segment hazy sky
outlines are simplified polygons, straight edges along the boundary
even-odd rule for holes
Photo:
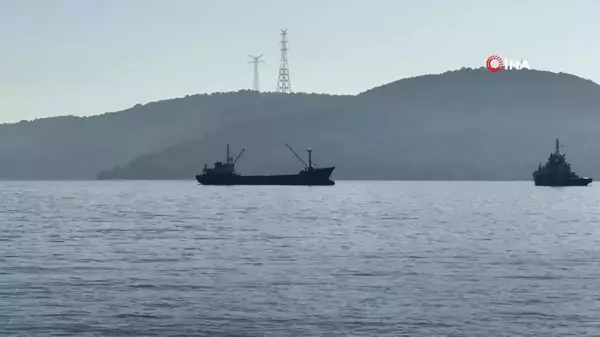
[[[600,83],[600,48],[597,35],[600,31],[600,0],[571,0],[555,1],[501,0],[495,1],[473,0],[306,0],[300,1],[245,0],[0,0],[0,123],[57,115],[89,115],[125,109],[136,104],[197,93],[250,89],[252,85],[252,66],[247,55],[264,53],[266,62],[261,65],[261,90],[275,91],[279,58],[279,28],[288,28],[291,83],[293,91],[353,94],[402,78],[460,68],[483,66],[487,57],[493,54],[527,60],[532,68],[571,73]]]

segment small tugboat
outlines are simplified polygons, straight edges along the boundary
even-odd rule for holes
[[[312,163],[312,150],[308,148],[308,165],[287,143],[285,144],[291,151],[306,167],[297,174],[291,175],[275,175],[245,176],[238,174],[235,170],[235,164],[240,157],[245,152],[244,148],[234,161],[230,156],[229,145],[227,143],[226,162],[224,163],[220,161],[215,162],[213,168],[209,168],[205,165],[202,174],[196,176],[196,180],[203,185],[290,185],[313,186],[330,186],[336,183],[330,179],[330,177],[335,167],[315,168]]]
[[[560,154],[560,144],[557,137],[555,147],[555,152],[550,154],[550,156],[544,165],[540,164],[537,170],[533,174],[534,182],[536,186],[549,186],[553,187],[576,186],[586,186],[591,183],[593,179],[586,177],[580,177],[573,171],[571,171],[571,166],[565,159],[565,154]]]

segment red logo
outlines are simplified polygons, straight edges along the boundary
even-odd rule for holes
[[[499,56],[495,55],[493,55],[488,58],[486,62],[486,66],[489,71],[494,72],[499,72],[502,68],[504,65],[503,61]]]

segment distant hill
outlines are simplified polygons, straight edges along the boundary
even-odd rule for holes
[[[327,95],[301,94],[289,97],[275,94],[264,95],[251,91],[196,95],[135,106],[126,110],[89,117],[78,117],[70,116],[39,119],[34,121],[0,125],[0,179],[95,179],[98,172],[104,169],[125,164],[141,154],[156,151],[185,140],[202,137],[205,132],[217,130],[228,124],[272,115],[299,114],[336,105],[340,97]]]
[[[286,95],[246,91],[193,96],[147,104],[119,112],[84,118],[63,117],[0,125],[0,179],[93,179],[97,176],[102,179],[192,179],[204,165],[223,158],[228,141],[236,152],[244,146],[247,150],[236,166],[244,174],[296,172],[303,167],[284,145],[286,141],[299,152],[306,147],[313,148],[314,161],[319,166],[336,165],[333,179],[505,180],[530,180],[532,171],[552,152],[554,139],[560,137],[568,159],[579,174],[600,177],[600,86],[593,82],[568,74],[526,70],[491,73],[485,69],[463,69],[436,75],[428,75],[396,81],[353,96],[336,96],[312,94]]]
[[[298,150],[308,147],[313,148],[316,165],[336,165],[335,179],[504,180],[530,180],[532,171],[552,152],[554,139],[559,136],[565,145],[564,149],[576,172],[600,177],[600,86],[590,81],[566,74],[524,70],[491,73],[485,69],[464,69],[436,75],[429,75],[397,81],[354,96],[342,97],[331,106],[300,113],[280,113],[250,120],[238,121],[158,151],[144,154],[127,164],[100,173],[99,177],[105,179],[192,179],[201,169],[204,164],[223,159],[226,142],[237,148],[246,147],[247,151],[236,166],[241,173],[250,174],[295,172],[303,167],[283,145],[287,141]]]

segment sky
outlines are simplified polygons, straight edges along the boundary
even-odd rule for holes
[[[253,0],[0,0],[0,123],[63,115],[87,116],[127,109],[137,104],[201,93],[234,91],[252,88],[253,67],[249,55],[264,54],[260,70],[260,90],[275,91],[280,55],[280,29],[288,28],[289,67],[292,91],[337,94],[354,94],[403,78],[469,67],[482,67],[490,55],[527,60],[532,69],[566,72],[600,83],[600,46],[596,35],[600,30],[600,0],[510,0],[494,1],[472,0],[311,0],[295,1]]]

